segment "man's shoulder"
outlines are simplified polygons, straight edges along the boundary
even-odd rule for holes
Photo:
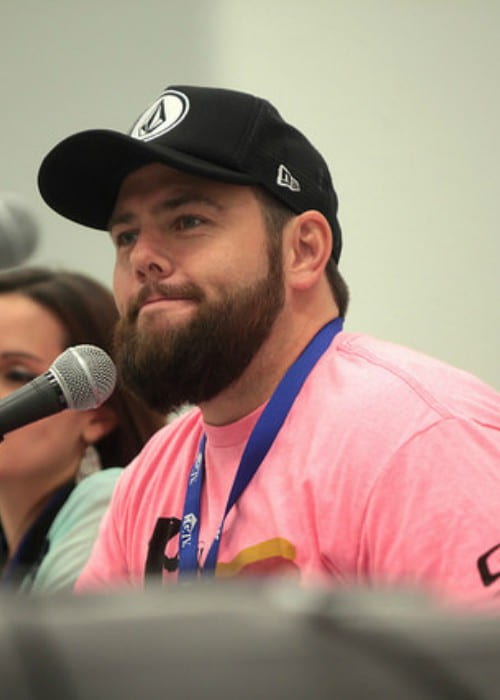
[[[466,375],[467,373],[432,356],[420,351],[398,343],[385,340],[366,334],[354,332],[342,332],[336,339],[336,351],[344,358],[372,368],[379,368],[404,376],[408,373],[412,375],[446,370],[456,375]]]
[[[327,368],[337,389],[352,397],[357,397],[366,406],[372,400],[380,404],[384,402],[422,402],[442,417],[457,415],[471,416],[478,410],[497,416],[496,425],[500,409],[500,394],[471,373],[414,349],[364,334],[343,332],[335,339],[330,353]]]
[[[189,458],[191,452],[197,448],[202,432],[202,424],[201,411],[195,406],[175,416],[170,418],[166,425],[161,428],[151,437],[131,463],[126,468],[119,482],[119,490],[131,488],[132,484],[138,489],[152,480],[158,478],[158,474],[167,469],[178,459]]]

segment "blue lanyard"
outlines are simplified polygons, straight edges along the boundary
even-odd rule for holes
[[[342,329],[343,319],[337,318],[325,325],[315,336],[283,377],[266,406],[252,432],[243,453],[219,528],[207,555],[201,575],[213,575],[216,565],[222,530],[226,516],[246,488],[265,457],[286,418],[293,403],[308,375],[318,360],[328,347],[337,333]],[[181,578],[191,577],[198,572],[198,544],[200,529],[201,496],[205,469],[205,455],[206,435],[202,435],[196,458],[189,475],[180,532],[179,557],[179,574]]]

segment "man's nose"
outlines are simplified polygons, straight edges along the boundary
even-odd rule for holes
[[[130,261],[133,268],[134,272],[141,281],[153,277],[167,277],[172,273],[173,267],[172,261],[168,253],[167,247],[161,232],[152,228],[148,228],[140,232],[130,255]]]

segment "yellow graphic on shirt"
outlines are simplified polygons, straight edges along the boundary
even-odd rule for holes
[[[220,578],[229,578],[244,573],[245,575],[252,574],[258,575],[267,574],[293,573],[298,574],[299,570],[295,563],[296,549],[292,543],[282,538],[274,538],[244,549],[240,552],[228,563],[218,562],[215,575]]]

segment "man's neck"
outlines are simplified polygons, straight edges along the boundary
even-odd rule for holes
[[[301,323],[294,323],[292,330],[283,318],[278,318],[269,336],[239,379],[238,379],[213,399],[200,405],[204,420],[207,424],[218,426],[230,424],[244,417],[269,400],[285,373],[320,329],[337,315],[334,313],[317,320],[303,319]]]

